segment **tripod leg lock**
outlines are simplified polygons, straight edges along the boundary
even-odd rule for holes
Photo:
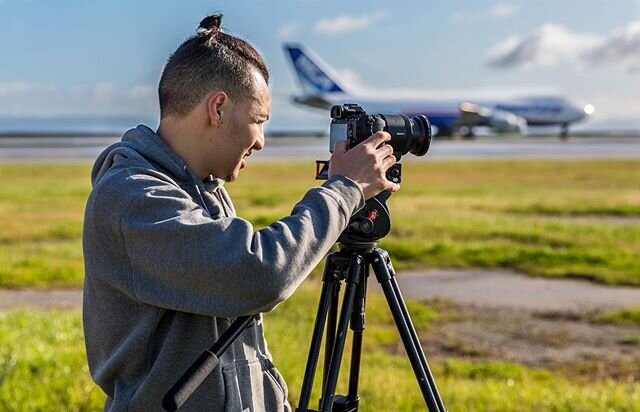
[[[375,248],[371,253],[372,257],[371,260],[371,264],[374,270],[374,272],[379,283],[382,283],[390,280],[394,275],[395,277],[395,272],[392,265],[388,253],[384,250],[379,248]]]

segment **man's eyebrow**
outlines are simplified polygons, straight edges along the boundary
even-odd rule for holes
[[[257,112],[256,114],[256,118],[257,117],[260,119],[268,120],[269,118],[269,113]]]

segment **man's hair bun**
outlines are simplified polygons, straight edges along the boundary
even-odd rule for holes
[[[201,22],[196,32],[200,35],[208,35],[216,33],[220,30],[221,21],[223,16],[221,13],[216,15],[212,15],[205,17]]]
[[[212,10],[212,14],[202,19],[194,35],[188,37],[169,58],[163,71],[158,88],[161,118],[172,115],[183,117],[190,113],[212,90],[223,90],[231,97],[238,100],[253,97],[256,91],[255,69],[261,74],[264,80],[268,85],[269,75],[267,66],[259,52],[248,42],[232,35],[221,28],[222,12]]]

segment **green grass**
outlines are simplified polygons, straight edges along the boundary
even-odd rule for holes
[[[30,286],[46,287],[65,286],[78,286],[82,284],[83,276],[82,252],[81,247],[82,223],[85,203],[90,189],[90,166],[86,165],[39,164],[33,165],[0,165],[0,228],[0,286],[7,287]]]
[[[16,311],[12,312],[0,312],[0,389],[0,411],[80,411],[99,410],[104,402],[104,396],[90,378],[85,355],[80,311],[33,311]]]
[[[478,161],[405,162],[402,189],[389,200],[393,223],[392,233],[380,242],[391,254],[398,269],[437,267],[467,268],[471,267],[508,268],[539,276],[588,278],[602,283],[640,285],[640,172],[639,160],[549,161]],[[39,165],[0,165],[0,266],[0,285],[7,287],[36,286],[79,286],[83,280],[80,244],[83,210],[90,187],[90,165]],[[253,163],[243,172],[238,181],[228,186],[240,215],[250,220],[259,228],[289,214],[293,206],[311,186],[318,184],[312,177],[314,167],[313,163]]]
[[[640,161],[632,160],[603,161],[460,161],[405,164],[402,189],[389,202],[393,218],[393,231],[381,244],[390,251],[396,268],[447,267],[487,267],[510,268],[541,276],[579,276],[606,283],[640,285]],[[81,236],[83,210],[90,187],[90,165],[0,165],[0,287],[35,287],[79,286],[82,282]],[[104,394],[91,382],[86,365],[79,311],[27,311],[0,312],[0,411],[101,410]],[[434,374],[446,405],[452,411],[640,411],[640,386],[636,383],[592,379],[509,363],[430,358]],[[361,386],[362,411],[384,410],[403,411],[425,410],[419,391],[390,317],[380,296],[369,294]],[[282,164],[253,163],[229,189],[240,213],[260,228],[289,213],[294,203],[314,184],[312,163]],[[266,316],[266,332],[276,363],[289,384],[292,403],[297,403],[319,291],[316,279],[305,283],[293,297]],[[421,337],[433,321],[446,320],[450,314],[440,311],[436,303],[408,302]],[[638,308],[602,314],[596,321],[638,324]],[[342,368],[340,393],[345,393],[347,364]],[[632,333],[623,344],[637,346],[639,337]],[[312,403],[319,397],[317,384]]]
[[[640,308],[625,308],[621,309],[613,310],[597,314],[590,319],[595,322],[602,323],[614,324],[619,325],[635,325],[640,326]]]
[[[91,381],[86,364],[79,311],[33,311],[21,310],[0,314],[0,411],[101,411],[104,395]],[[640,411],[640,384],[610,380],[589,380],[542,369],[531,369],[518,364],[502,362],[474,362],[457,359],[429,359],[435,379],[447,408],[451,411]],[[385,302],[379,294],[369,294],[367,302],[367,327],[365,331],[360,388],[362,411],[409,411],[425,410],[424,403]],[[276,364],[288,383],[292,405],[297,405],[319,293],[319,281],[308,281],[303,284],[293,297],[265,316],[265,325],[268,342]],[[439,319],[440,313],[429,304],[412,301],[410,307],[419,335],[423,337],[433,321]],[[349,353],[347,349],[341,370],[338,394],[346,393]],[[315,384],[311,407],[316,407],[320,388]],[[322,374],[320,361],[317,377]]]
[[[547,370],[529,368],[515,363],[499,362],[479,362],[457,359],[433,359],[426,353],[437,384],[448,411],[640,411],[640,385],[612,380],[590,380]],[[424,402],[383,297],[370,293],[367,297],[367,324],[364,341],[361,383],[362,411],[410,411],[425,410]],[[297,405],[319,293],[317,282],[305,282],[296,293],[265,318],[265,326],[270,348],[276,364],[289,384],[291,404]],[[445,307],[442,313],[438,311],[438,303],[410,301],[409,310],[420,336],[425,336],[431,322],[450,315]],[[346,351],[339,382],[338,394],[344,394],[348,386],[348,373],[349,351]],[[319,385],[317,380],[311,406],[315,406],[319,396]],[[416,314],[421,312],[420,321],[416,321]]]

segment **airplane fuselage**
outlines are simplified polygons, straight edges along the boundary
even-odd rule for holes
[[[460,106],[467,101],[472,101],[480,106],[488,108],[496,112],[511,113],[526,120],[528,125],[535,126],[566,125],[582,119],[588,115],[584,109],[574,105],[562,97],[526,97],[501,100],[493,99],[475,99],[465,100],[461,99],[425,100],[406,100],[392,99],[388,100],[367,98],[350,95],[344,95],[337,98],[332,98],[328,107],[335,104],[358,103],[369,113],[400,113],[410,116],[424,114],[429,118],[430,122],[441,130],[446,130],[452,128],[458,120],[460,115]]]
[[[293,97],[296,103],[315,108],[328,109],[332,106],[350,103],[357,103],[369,113],[400,113],[410,116],[423,114],[428,117],[432,125],[436,126],[441,134],[450,134],[465,128],[469,134],[474,126],[488,126],[500,133],[523,132],[528,125],[558,125],[562,127],[562,133],[566,134],[568,125],[593,113],[593,106],[589,105],[582,107],[574,105],[562,96],[546,95],[517,96],[513,94],[488,97],[467,95],[458,97],[450,93],[446,99],[440,92],[426,92],[421,95],[396,91],[392,94],[380,92],[351,92],[337,79],[337,75],[313,53],[299,45],[286,45],[285,48],[304,93]]]

